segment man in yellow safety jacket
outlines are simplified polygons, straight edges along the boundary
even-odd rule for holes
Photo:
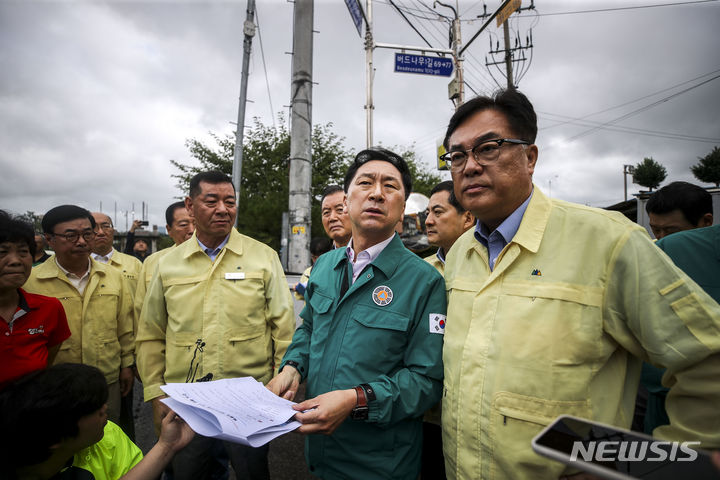
[[[452,115],[444,142],[458,200],[479,219],[475,228],[465,233],[452,247],[445,265],[448,311],[444,348],[443,442],[448,478],[473,479],[507,478],[520,479],[554,479],[577,471],[533,453],[530,440],[559,414],[570,414],[624,427],[630,426],[642,360],[667,369],[663,383],[671,388],[666,401],[670,424],[653,431],[658,438],[677,441],[699,441],[704,448],[720,448],[720,422],[717,410],[720,400],[720,307],[655,247],[644,229],[616,213],[550,199],[531,183],[539,151],[534,143],[537,130],[535,111],[526,97],[514,89],[467,101]]]

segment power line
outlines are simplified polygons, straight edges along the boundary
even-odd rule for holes
[[[577,118],[574,120],[581,120],[603,113],[623,107],[654,96],[672,90],[676,88],[701,79],[708,76],[713,75],[720,72],[720,68],[713,71],[682,82],[680,83],[655,92],[620,104],[615,106],[611,107],[589,114]],[[561,123],[547,127],[548,128],[552,128],[563,125],[563,123]],[[570,119],[574,117],[566,117]]]
[[[265,77],[267,91],[268,93],[268,98],[270,106],[271,116],[273,124],[273,129],[276,130],[275,118],[275,114],[272,102],[267,70],[266,65],[260,27],[259,22],[259,17],[257,9],[255,12],[255,18],[256,22],[262,60]]]
[[[693,0],[695,1],[678,2],[662,4],[656,4],[637,6],[623,7],[599,9],[564,12],[555,12],[540,14],[537,16],[550,16],[569,15],[576,14],[595,13],[617,11],[662,7],[675,6],[716,2],[719,0]]]
[[[389,2],[405,20],[411,27],[422,39],[429,47],[433,48],[432,46],[410,21],[403,12],[393,1],[394,0],[389,0]]]
[[[537,111],[540,117],[553,122],[560,122],[561,125],[569,124],[590,127],[596,126],[604,130],[622,133],[636,134],[640,135],[671,139],[690,141],[705,143],[720,143],[720,138],[716,138],[695,136],[677,133],[642,129],[631,127],[605,126],[599,122],[595,122],[553,113]],[[545,116],[558,117],[564,120],[558,120],[551,118]],[[550,127],[546,127],[538,130],[545,130],[558,125],[553,125]]]
[[[635,110],[610,121],[604,123],[600,126],[595,127],[580,133],[567,140],[572,141],[592,133],[603,126],[611,125],[635,115],[641,113],[670,100],[671,99],[676,97],[701,86],[719,78],[720,78],[720,74],[716,76],[690,87],[668,96],[650,104]]]

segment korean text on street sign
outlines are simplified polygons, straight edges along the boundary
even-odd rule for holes
[[[496,17],[497,21],[497,26],[499,27],[516,11],[520,8],[521,4],[521,0],[511,0],[498,14]]]
[[[453,69],[453,62],[451,58],[433,57],[407,54],[399,53],[395,53],[395,72],[411,73],[442,76],[451,76]]]
[[[361,28],[363,20],[363,16],[360,9],[361,8],[358,3],[358,0],[345,0],[346,5],[352,18],[357,30],[359,35],[362,37]]]

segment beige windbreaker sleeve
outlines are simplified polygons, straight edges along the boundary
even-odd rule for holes
[[[277,255],[272,255],[270,276],[266,281],[266,294],[265,315],[266,321],[270,326],[273,345],[273,376],[277,375],[277,371],[284,355],[291,342],[295,327],[294,302],[281,264]]]
[[[119,306],[117,326],[117,335],[120,346],[121,356],[121,368],[129,367],[135,364],[135,331],[134,327],[135,323],[133,305],[133,293],[130,288],[130,283],[126,278],[122,277],[122,291]]]
[[[638,357],[667,370],[663,378],[663,384],[671,389],[665,402],[670,424],[656,429],[653,434],[660,438],[676,441],[702,441],[702,448],[720,448],[720,416],[717,411],[720,401],[720,306],[683,272],[638,228],[627,231],[616,245],[609,265],[608,282],[604,304],[605,329],[626,349]]]
[[[145,296],[138,325],[137,350],[137,365],[144,388],[144,398],[146,402],[164,394],[160,388],[164,383],[167,317],[163,285],[162,280],[156,269]]]

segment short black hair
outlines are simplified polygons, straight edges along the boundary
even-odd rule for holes
[[[43,229],[43,232],[47,234],[54,234],[54,228],[57,224],[78,219],[87,219],[90,221],[93,231],[96,227],[96,223],[91,213],[87,210],[81,207],[74,205],[61,205],[51,209],[43,216],[41,224]]]
[[[466,211],[467,211],[459,202],[456,197],[454,191],[454,185],[452,180],[448,180],[439,183],[432,189],[430,193],[430,197],[436,193],[441,191],[445,191],[449,192],[449,196],[448,201],[456,210],[460,215]]]
[[[315,237],[311,239],[310,246],[310,253],[317,256],[321,255],[332,250],[332,240],[326,237]]]
[[[165,212],[166,225],[173,227],[174,218],[174,214],[175,210],[180,209],[180,208],[185,209],[185,204],[183,201],[173,202],[170,206],[168,206]]]
[[[406,201],[412,191],[412,180],[409,168],[405,160],[399,155],[387,149],[376,146],[362,151],[357,154],[353,162],[350,166],[344,178],[344,192],[347,193],[350,185],[358,169],[367,162],[375,160],[385,161],[391,163],[400,173],[405,192],[405,199]]]
[[[680,209],[687,221],[696,226],[705,214],[713,214],[712,196],[706,189],[688,182],[680,181],[675,181],[661,188],[651,195],[646,204],[646,212],[656,214],[665,214]]]
[[[0,392],[0,431],[5,432],[0,438],[0,454],[3,468],[9,464],[15,468],[41,463],[51,456],[51,446],[63,440],[77,436],[79,432],[78,421],[83,417],[101,409],[108,399],[108,389],[104,375],[96,368],[88,365],[67,363],[52,366],[46,369],[31,373],[16,381]]]
[[[502,89],[495,92],[492,97],[484,96],[478,96],[468,101],[459,107],[450,119],[443,143],[446,151],[449,147],[448,143],[449,138],[456,129],[471,116],[478,112],[489,109],[496,110],[504,115],[514,135],[519,139],[534,144],[537,134],[537,117],[532,104],[524,94],[514,89]]]
[[[189,184],[189,197],[194,198],[201,193],[200,183],[204,182],[215,185],[216,184],[229,183],[235,188],[231,178],[225,174],[219,171],[204,171],[206,172],[201,172],[192,177]]]
[[[0,243],[10,242],[13,243],[26,243],[33,258],[37,250],[35,240],[35,233],[31,224],[19,217],[10,215],[7,211],[0,210]]]
[[[320,202],[322,206],[322,203],[326,197],[337,192],[343,192],[344,194],[344,189],[340,185],[332,184],[334,185],[329,185],[324,188],[320,201]]]

